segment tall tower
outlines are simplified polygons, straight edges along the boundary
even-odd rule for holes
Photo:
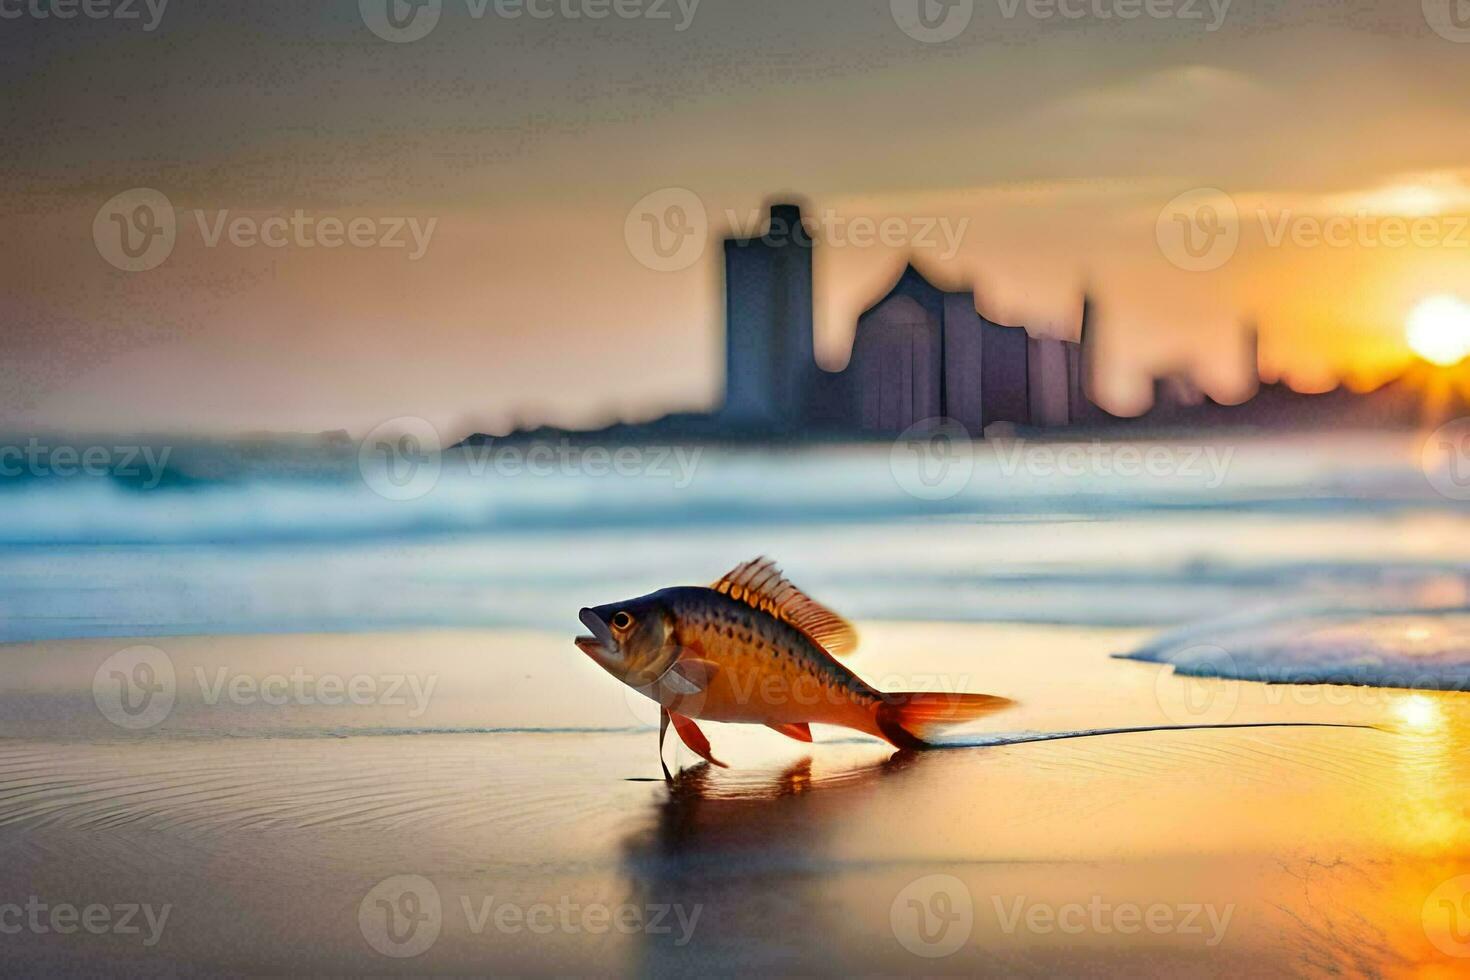
[[[1261,386],[1260,369],[1260,338],[1258,326],[1253,321],[1245,328],[1244,346],[1242,356],[1242,368],[1245,396],[1241,401],[1248,401],[1258,394]]]
[[[1078,343],[1067,345],[1068,367],[1068,398],[1070,422],[1074,425],[1084,425],[1096,422],[1107,416],[1092,400],[1096,390],[1096,326],[1094,322],[1094,309],[1091,299],[1084,295],[1082,303],[1081,321]]]
[[[727,305],[727,385],[723,417],[732,424],[759,427],[796,427],[806,418],[806,402],[816,372],[813,335],[813,243],[802,224],[800,207],[793,205],[775,205],[771,210],[769,227],[759,239],[727,239],[724,244]]]

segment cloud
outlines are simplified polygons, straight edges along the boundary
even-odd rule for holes
[[[1124,82],[1065,97],[1044,108],[1041,114],[1054,122],[1084,122],[1092,126],[1197,122],[1207,115],[1237,111],[1270,98],[1270,90],[1240,72],[1204,65],[1190,65],[1151,72]]]
[[[1373,183],[1333,191],[1315,192],[1281,189],[1266,189],[1230,195],[1241,210],[1269,213],[1291,212],[1315,216],[1362,215],[1378,218],[1385,217],[1417,218],[1470,213],[1470,170],[1445,169],[1433,171],[1388,174]]]

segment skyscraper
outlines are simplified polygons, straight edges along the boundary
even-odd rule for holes
[[[817,372],[813,349],[812,241],[802,224],[800,207],[793,205],[772,206],[768,230],[756,239],[727,239],[724,244],[727,305],[727,388],[723,417],[736,426],[787,428],[799,426],[806,416],[807,401]]]
[[[816,431],[859,433],[898,433],[928,419],[947,418],[960,423],[976,438],[994,422],[1049,426],[1076,423],[1081,412],[1086,363],[1079,345],[1053,340],[1031,340],[1024,328],[996,324],[977,311],[973,292],[938,289],[910,264],[885,296],[859,317],[849,367],[838,375],[820,370],[815,363],[813,329],[813,247],[797,205],[775,205],[771,210],[768,229],[758,238],[729,238],[724,244],[727,303],[727,386],[721,424],[743,433]]]
[[[849,374],[860,425],[866,431],[900,432],[921,421],[943,417],[962,423],[972,435],[979,436],[988,424],[1002,420],[1024,425],[1031,423],[1028,333],[1023,328],[998,325],[977,312],[973,293],[943,291],[926,280],[913,266],[908,267],[888,294],[859,318]]]

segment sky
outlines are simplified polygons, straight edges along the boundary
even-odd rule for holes
[[[857,314],[884,294],[909,260],[944,287],[974,288],[983,314],[1043,335],[1075,337],[1085,292],[1106,373],[1102,402],[1120,413],[1144,409],[1153,372],[1185,371],[1223,401],[1249,391],[1240,367],[1246,329],[1260,331],[1262,370],[1302,388],[1373,383],[1405,364],[1404,321],[1427,296],[1470,296],[1470,30],[1447,18],[1451,0],[1328,3],[1174,0],[928,0],[930,18],[916,21],[910,0],[438,0],[438,21],[409,3],[396,29],[378,0],[91,0],[91,17],[62,0],[0,0],[0,155],[6,259],[0,266],[0,431],[366,431],[397,416],[422,416],[452,434],[547,422],[578,426],[718,405],[722,390],[723,308],[717,238],[754,220],[771,199],[799,200],[822,229],[816,255],[818,357],[829,370],[845,365]],[[658,228],[685,244],[669,256],[650,248]]]

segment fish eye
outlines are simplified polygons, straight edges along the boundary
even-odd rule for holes
[[[625,611],[620,611],[612,617],[611,624],[614,628],[621,630],[626,630],[633,624],[633,617]]]

